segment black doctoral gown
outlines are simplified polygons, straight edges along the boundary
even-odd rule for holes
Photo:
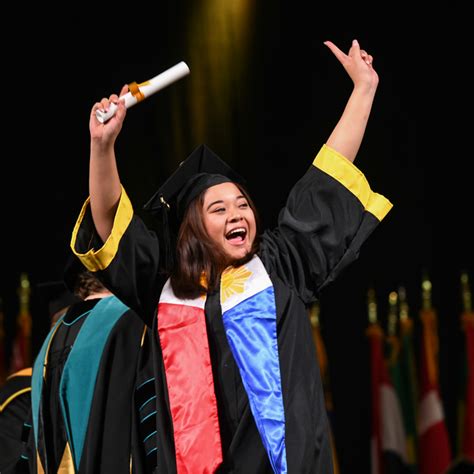
[[[27,368],[9,376],[5,383],[0,389],[0,472],[4,474],[19,474],[28,472],[26,444],[29,432],[29,418],[31,406],[31,368]]]
[[[72,305],[48,335],[34,365],[32,381],[32,426],[29,442],[31,472],[46,473],[67,472],[84,474],[137,473],[152,473],[156,466],[156,427],[155,418],[157,402],[151,356],[150,331],[135,314],[115,297],[89,300]]]

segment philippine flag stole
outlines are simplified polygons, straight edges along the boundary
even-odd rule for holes
[[[158,330],[163,356],[173,426],[178,474],[191,473],[213,473],[222,462],[222,450],[217,409],[204,310],[206,297],[189,300],[175,298],[168,280],[162,292],[158,309]],[[277,340],[275,299],[272,283],[260,259],[255,256],[248,264],[237,268],[230,267],[222,274],[220,294],[224,327],[231,350],[241,375],[255,422],[275,473],[286,473],[285,423]]]

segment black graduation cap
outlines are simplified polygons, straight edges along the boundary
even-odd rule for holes
[[[59,311],[81,300],[70,291],[68,289],[63,280],[58,280],[56,281],[51,281],[40,283],[36,286],[39,296],[44,304],[48,306],[48,311],[50,318]]]
[[[232,182],[244,184],[244,179],[237,173],[205,144],[201,144],[186,158],[144,206],[143,209],[156,217],[161,216],[163,226],[165,250],[164,248],[165,266],[169,270],[172,264],[171,241],[171,232],[175,233],[189,204],[203,191],[209,187],[227,182]]]
[[[181,219],[187,207],[193,199],[206,189],[212,186],[226,182],[231,182],[244,183],[243,178],[234,171],[231,167],[220,158],[205,144],[201,144],[180,164],[177,170],[173,173],[144,206],[145,210],[156,216],[164,209],[169,210],[175,210],[179,219]]]

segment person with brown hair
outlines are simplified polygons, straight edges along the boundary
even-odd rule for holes
[[[29,462],[31,472],[54,473],[60,472],[97,473],[127,472],[140,473],[153,472],[154,466],[152,453],[156,447],[155,440],[150,434],[156,432],[155,423],[142,421],[155,411],[156,397],[151,382],[154,373],[150,364],[150,334],[143,322],[74,257],[68,264],[64,278],[69,291],[76,295],[76,302],[60,315],[44,342],[34,364],[32,378],[32,428],[29,439]]]
[[[292,189],[275,228],[260,232],[256,210],[238,175],[206,145],[199,146],[146,204],[145,209],[161,217],[164,224],[159,236],[147,229],[134,210],[118,176],[114,146],[127,112],[119,96],[113,95],[93,105],[90,117],[90,196],[82,209],[72,234],[71,247],[80,260],[154,329],[155,385],[160,405],[157,411],[157,471],[169,473],[332,473],[331,446],[322,385],[306,307],[316,300],[320,292],[356,259],[363,243],[393,206],[385,197],[373,192],[363,174],[353,164],[363,138],[379,80],[371,56],[354,40],[347,55],[329,40],[325,43],[346,70],[354,86],[340,119],[307,171]],[[108,112],[111,102],[119,106],[114,116],[103,124],[97,119],[97,111]],[[173,237],[174,223],[180,228]]]

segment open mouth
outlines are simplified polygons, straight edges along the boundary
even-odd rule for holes
[[[228,232],[225,236],[228,241],[233,244],[240,244],[244,242],[247,235],[247,231],[245,228],[241,227],[239,228],[235,228]]]

